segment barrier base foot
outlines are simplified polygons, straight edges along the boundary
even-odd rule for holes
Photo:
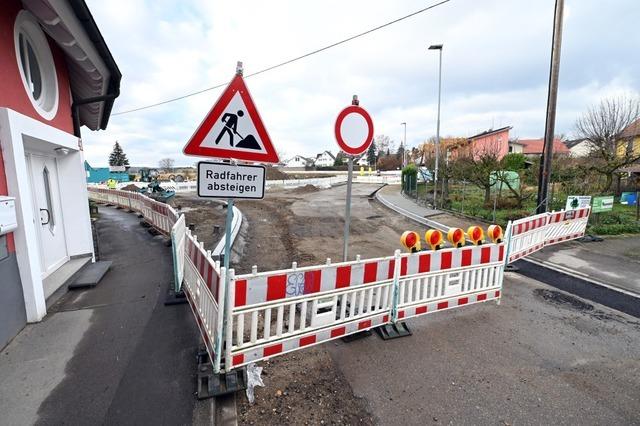
[[[137,213],[137,217],[139,218],[143,218],[144,216],[144,215],[139,213],[138,215]]]
[[[148,228],[152,226],[147,222],[145,220],[141,220],[143,221],[140,221],[140,225],[143,227]]]
[[[411,336],[412,333],[407,324],[403,321],[395,323],[383,325],[375,328],[376,333],[384,340],[388,340],[402,337]]]
[[[246,367],[239,368],[227,373],[213,374],[213,368],[211,363],[199,364],[197,394],[198,399],[204,399],[226,395],[247,389],[247,376]]]
[[[505,266],[504,269],[505,272],[518,272],[519,270],[520,269],[512,264],[509,264]]]
[[[371,330],[366,330],[364,331],[348,335],[341,338],[342,341],[346,343],[350,343],[350,342],[358,340],[371,336],[372,334]]]
[[[600,242],[604,241],[604,239],[600,237],[589,234],[577,239],[577,241],[584,242]]]
[[[165,300],[164,305],[167,306],[173,305],[184,304],[188,302],[186,298],[185,293],[181,290],[177,292],[176,293],[174,289],[170,289]]]

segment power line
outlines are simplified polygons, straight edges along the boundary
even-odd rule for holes
[[[361,37],[417,15],[447,3],[452,0],[444,0],[409,14],[383,24],[365,31],[342,40],[304,54],[244,76],[246,78],[261,74],[319,53]],[[114,116],[126,114],[155,107],[180,100],[219,88],[224,87],[229,84],[229,81],[197,91],[189,93],[152,104],[135,108],[128,110],[116,112],[110,115]]]

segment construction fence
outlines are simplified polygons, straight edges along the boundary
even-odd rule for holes
[[[225,373],[244,365],[378,327],[390,325],[413,317],[489,301],[501,301],[505,265],[549,245],[584,236],[590,208],[541,214],[509,223],[502,239],[492,243],[405,253],[396,250],[393,256],[363,260],[358,255],[354,261],[334,263],[329,259],[322,265],[299,267],[294,261],[289,269],[261,272],[254,267],[249,274],[237,275],[233,269],[226,271],[212,253],[185,227],[184,218],[168,205],[157,202],[141,194],[126,191],[89,188],[89,199],[140,212],[151,225],[172,238],[176,289],[182,289],[189,303],[216,373]],[[241,212],[234,210],[234,218],[238,219]],[[236,223],[231,232],[240,227]]]

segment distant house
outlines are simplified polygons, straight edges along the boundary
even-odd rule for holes
[[[314,160],[309,158],[298,155],[297,155],[292,158],[284,162],[284,167],[289,168],[303,168],[312,166]]]
[[[622,139],[622,143],[618,144],[617,153],[619,157],[629,156],[630,157],[640,157],[640,119],[633,122],[628,126],[624,129],[621,135]]]
[[[570,151],[570,155],[573,157],[586,157],[590,153],[591,147],[587,139],[577,139],[564,142],[566,146]]]
[[[512,128],[510,125],[496,130],[490,129],[467,138],[458,143],[450,148],[452,157],[472,156],[476,159],[486,153],[495,153],[500,160],[509,153],[509,132]]]
[[[517,140],[513,140],[508,142],[508,152],[511,153],[517,153],[522,154],[524,150],[524,145]]]
[[[109,167],[105,167],[97,168],[91,167],[87,161],[85,161],[84,164],[87,180],[88,183],[99,183],[107,181],[109,179],[113,179],[119,182],[129,182],[129,171],[115,171]]]
[[[356,158],[355,163],[359,166],[369,166],[369,162],[367,156],[367,154],[365,153]]]
[[[544,139],[540,138],[541,139],[521,139],[517,142],[524,146],[523,154],[528,157],[537,157],[542,155],[543,151],[544,143]],[[553,154],[562,155],[568,156],[571,152],[563,142],[559,139],[555,137],[553,145]]]
[[[330,167],[334,165],[336,157],[330,152],[328,151],[324,151],[316,156],[314,163],[315,167]]]

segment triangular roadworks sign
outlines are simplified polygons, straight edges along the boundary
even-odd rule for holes
[[[241,75],[237,74],[225,90],[191,138],[183,150],[185,155],[241,160],[253,162],[278,163],[279,159],[253,101]]]

